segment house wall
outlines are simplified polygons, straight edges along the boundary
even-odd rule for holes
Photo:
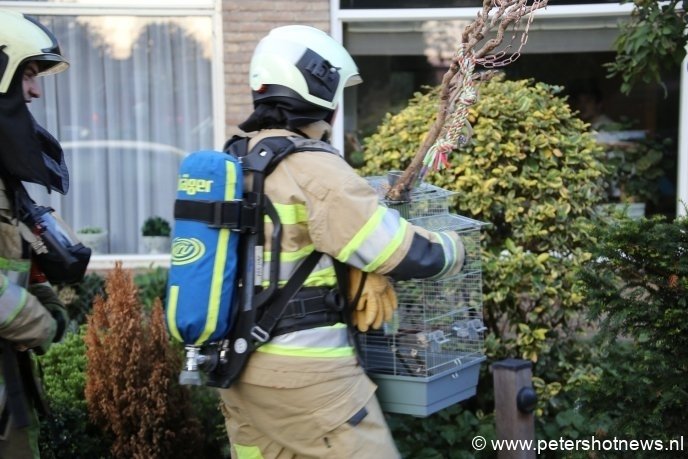
[[[329,32],[330,22],[330,3],[326,0],[258,0],[254,1],[240,0],[224,0],[222,4],[225,88],[226,113],[225,130],[227,137],[240,133],[237,125],[244,121],[252,111],[252,102],[248,80],[249,66],[252,53],[258,41],[272,29],[279,26],[293,24],[309,25]]]

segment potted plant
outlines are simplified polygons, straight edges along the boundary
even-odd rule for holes
[[[148,253],[165,253],[169,252],[170,243],[171,227],[168,221],[160,216],[152,216],[145,220],[141,229],[142,233],[143,244]]]
[[[95,226],[86,226],[77,230],[77,236],[82,243],[83,244],[91,249],[93,254],[101,254],[107,252],[107,244],[108,232],[101,227]]]

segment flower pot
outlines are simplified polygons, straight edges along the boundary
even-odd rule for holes
[[[107,246],[108,240],[108,235],[107,231],[103,231],[98,233],[78,233],[77,236],[79,240],[85,246],[90,248],[93,254],[102,254],[108,252]]]
[[[143,244],[145,249],[147,253],[155,254],[170,253],[170,236],[142,236]]]

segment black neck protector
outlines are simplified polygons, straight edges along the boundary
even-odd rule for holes
[[[0,95],[0,169],[3,176],[16,178],[21,181],[36,183],[45,186],[49,192],[53,190],[63,194],[67,192],[69,185],[69,178],[63,152],[59,142],[35,121],[24,101],[22,84],[23,68],[19,68],[7,93]]]

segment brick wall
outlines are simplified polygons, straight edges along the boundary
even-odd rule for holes
[[[226,122],[225,131],[227,137],[241,132],[237,127],[253,110],[248,77],[250,60],[256,43],[273,28],[284,25],[295,24],[311,25],[329,33],[330,17],[329,0],[222,0],[223,16],[223,35],[225,84]]]

